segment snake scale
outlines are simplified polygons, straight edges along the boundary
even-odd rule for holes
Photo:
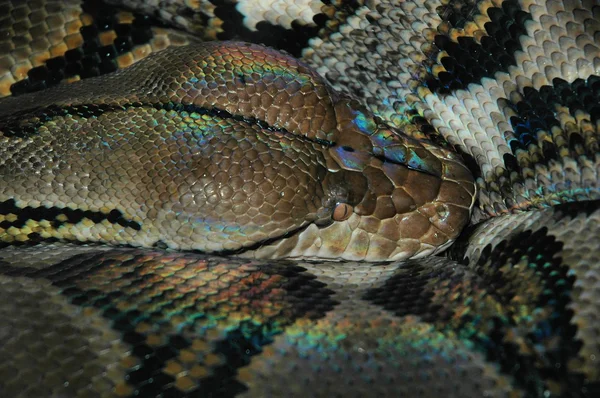
[[[600,127],[600,6],[594,1],[515,0],[349,1],[277,0],[99,1],[0,0],[0,97],[0,143],[0,397],[429,396],[591,397],[600,395],[600,232],[598,131]]]

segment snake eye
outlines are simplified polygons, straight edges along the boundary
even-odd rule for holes
[[[345,203],[341,203],[337,204],[333,212],[333,213],[332,217],[334,221],[342,221],[346,220],[350,217],[353,212],[353,207]]]

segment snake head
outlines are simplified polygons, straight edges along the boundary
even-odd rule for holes
[[[475,197],[475,187],[473,177],[457,154],[428,142],[420,142],[387,125],[352,100],[343,98],[335,104],[337,123],[337,133],[332,135],[334,142],[327,150],[329,171],[324,181],[324,191],[329,193],[329,223],[316,224],[309,227],[299,236],[297,245],[301,250],[292,250],[290,256],[295,256],[375,261],[414,258],[436,253],[449,246],[467,224]]]
[[[359,105],[355,101],[342,99],[336,105],[339,135],[336,144],[329,149],[329,153],[339,167],[342,174],[361,174],[365,182],[346,185],[347,191],[353,193],[346,198],[361,198],[352,200],[338,199],[338,203],[332,214],[334,222],[321,233],[332,234],[331,242],[347,242],[342,257],[368,260],[387,259],[396,260],[422,256],[438,252],[446,247],[456,238],[468,221],[475,197],[475,187],[472,175],[462,163],[458,155],[428,142],[420,142],[387,125]],[[344,245],[335,244],[330,254],[334,253]],[[337,184],[345,185],[337,177]],[[344,180],[352,180],[346,176]]]
[[[375,261],[404,259],[434,253],[449,245],[467,223],[475,194],[473,177],[456,154],[425,141],[416,140],[384,123],[356,102],[336,92],[320,75],[303,63],[277,51],[256,45],[236,42],[214,42],[164,50],[116,74],[9,99],[0,104],[0,151],[9,151],[0,176],[0,202],[13,203],[18,209],[51,207],[61,215],[56,223],[36,223],[36,234],[49,238],[244,255],[263,258],[308,257]],[[0,240],[14,238],[0,228]]]

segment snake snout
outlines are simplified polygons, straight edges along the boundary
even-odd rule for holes
[[[318,235],[319,248],[314,250],[317,257],[373,261],[406,259],[435,253],[445,248],[456,238],[468,221],[474,200],[475,190],[473,177],[455,154],[426,142],[419,142],[381,123],[350,101],[343,102],[336,106],[339,133],[334,145],[328,148],[328,154],[334,164],[324,184],[336,202],[331,208],[331,224],[310,233]]]
[[[443,174],[439,177],[391,162],[374,158],[359,171],[344,170],[333,174],[340,175],[336,180],[343,181],[347,197],[339,197],[332,211],[332,224],[318,231],[320,246],[315,254],[319,257],[374,261],[407,259],[436,253],[449,246],[467,224],[474,201],[475,190],[472,176],[461,163],[450,159],[443,159],[441,170]]]

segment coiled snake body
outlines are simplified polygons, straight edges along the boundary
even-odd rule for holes
[[[593,396],[600,391],[598,245],[598,123],[600,112],[600,8],[591,1],[573,2],[477,1],[326,3],[261,2],[255,9],[245,2],[172,2],[155,11],[151,2],[123,1],[126,12],[100,2],[2,2],[4,51],[0,60],[0,90],[10,98],[0,100],[0,329],[0,392],[7,396],[271,396],[294,395]],[[213,38],[256,41],[291,51],[304,61],[263,46],[233,41],[198,42]],[[137,12],[158,16],[154,27]],[[191,33],[159,26],[165,22]],[[433,256],[457,240],[443,256]]]

